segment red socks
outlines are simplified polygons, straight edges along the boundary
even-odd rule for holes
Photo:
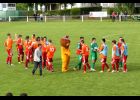
[[[9,57],[7,57],[7,61],[6,59],[7,65],[9,62]]]
[[[20,56],[18,56],[18,62],[20,62]]]
[[[88,62],[87,66],[89,70],[90,68],[90,66]]]
[[[102,71],[104,71],[105,64],[103,62],[102,65]]]
[[[115,70],[115,64],[112,64],[112,70]]]
[[[109,68],[109,67],[107,63],[105,63],[105,65],[107,68],[108,70]]]
[[[84,67],[84,71],[86,71],[86,64],[84,64],[83,67]]]
[[[127,66],[125,62],[124,65],[124,71],[127,71]]]
[[[28,67],[29,60],[27,58],[25,62],[25,67]]]

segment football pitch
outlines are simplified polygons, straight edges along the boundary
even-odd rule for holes
[[[46,23],[38,22],[29,23],[25,22],[10,22],[12,23],[4,22],[0,22],[0,95],[3,96],[8,92],[12,92],[13,94],[18,96],[19,94],[24,92],[31,96],[37,95],[38,96],[50,96],[54,95],[59,96],[63,95],[68,96],[66,95],[79,96],[87,96],[85,95],[94,96],[101,96],[99,95],[109,96],[109,95],[113,96],[120,95],[118,96],[127,95],[140,95],[140,51],[139,53],[140,47],[140,22],[114,22],[116,23],[108,22],[92,21],[90,22],[50,22]],[[11,33],[13,37],[15,33],[23,35],[23,39],[27,35],[31,36],[34,32],[39,36],[47,36],[48,39],[52,39],[57,49],[54,58],[54,71],[56,72],[51,73],[46,70],[43,70],[43,77],[39,77],[39,73],[38,69],[35,76],[32,76],[31,72],[33,68],[33,64],[30,64],[28,70],[24,70],[24,64],[18,64],[17,59],[17,52],[14,43],[13,53],[14,51],[13,62],[14,66],[10,66],[6,64],[6,60],[7,54],[5,50],[4,43],[7,33]],[[101,69],[101,64],[98,58],[96,65],[97,72],[88,72],[85,74],[83,74],[83,70],[79,71],[73,71],[73,67],[78,63],[78,59],[76,53],[76,46],[80,36],[84,36],[86,44],[90,45],[91,38],[96,36],[98,45],[101,43],[101,40],[104,36],[107,40],[107,44],[109,48],[108,57],[107,62],[111,68],[111,51],[112,47],[111,42],[114,39],[118,40],[121,35],[126,41],[128,45],[128,58],[127,63],[128,69],[128,73],[121,73],[123,72],[115,73],[107,73],[109,72],[99,73]],[[71,44],[70,48],[71,52],[71,59],[69,68],[70,70],[66,73],[61,73],[61,66],[60,43],[60,38],[65,35],[69,35],[71,40]],[[90,61],[91,64],[91,60]]]

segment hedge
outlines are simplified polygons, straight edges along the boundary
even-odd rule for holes
[[[102,11],[102,7],[101,6],[99,7],[86,7],[80,8],[80,14],[83,15],[81,14],[85,15],[83,14],[89,14],[90,11]]]
[[[46,15],[50,16],[53,15],[83,15],[81,14],[85,15],[83,14],[89,14],[90,11],[101,11],[102,9],[102,7],[85,7],[83,8],[75,8],[63,10],[59,10],[47,11]]]
[[[139,9],[138,7],[134,9],[134,13],[136,14],[140,14],[140,7]]]

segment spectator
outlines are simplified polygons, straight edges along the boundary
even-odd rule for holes
[[[38,23],[40,19],[40,16],[41,15],[37,14],[37,19]]]
[[[123,20],[124,16],[123,18],[124,15],[121,11],[120,16],[122,22]]]
[[[37,21],[37,14],[35,12],[34,17],[35,21]]]
[[[43,21],[43,14],[40,14],[40,20]]]
[[[12,96],[14,95],[10,92],[9,92],[5,95],[8,96]]]
[[[28,94],[26,93],[21,93],[20,96],[28,96]]]
[[[115,22],[115,19],[116,15],[114,11],[112,13],[112,21]]]
[[[125,17],[124,15],[125,19],[125,22],[127,20],[127,16],[128,14],[126,10],[124,13]]]
[[[118,13],[117,11],[116,16],[119,21],[119,12]]]

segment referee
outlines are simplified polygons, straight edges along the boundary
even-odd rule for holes
[[[34,67],[32,73],[34,76],[36,69],[37,71],[38,66],[40,69],[40,76],[42,76],[42,45],[40,44],[38,44],[38,48],[36,50],[35,48],[34,57]]]

